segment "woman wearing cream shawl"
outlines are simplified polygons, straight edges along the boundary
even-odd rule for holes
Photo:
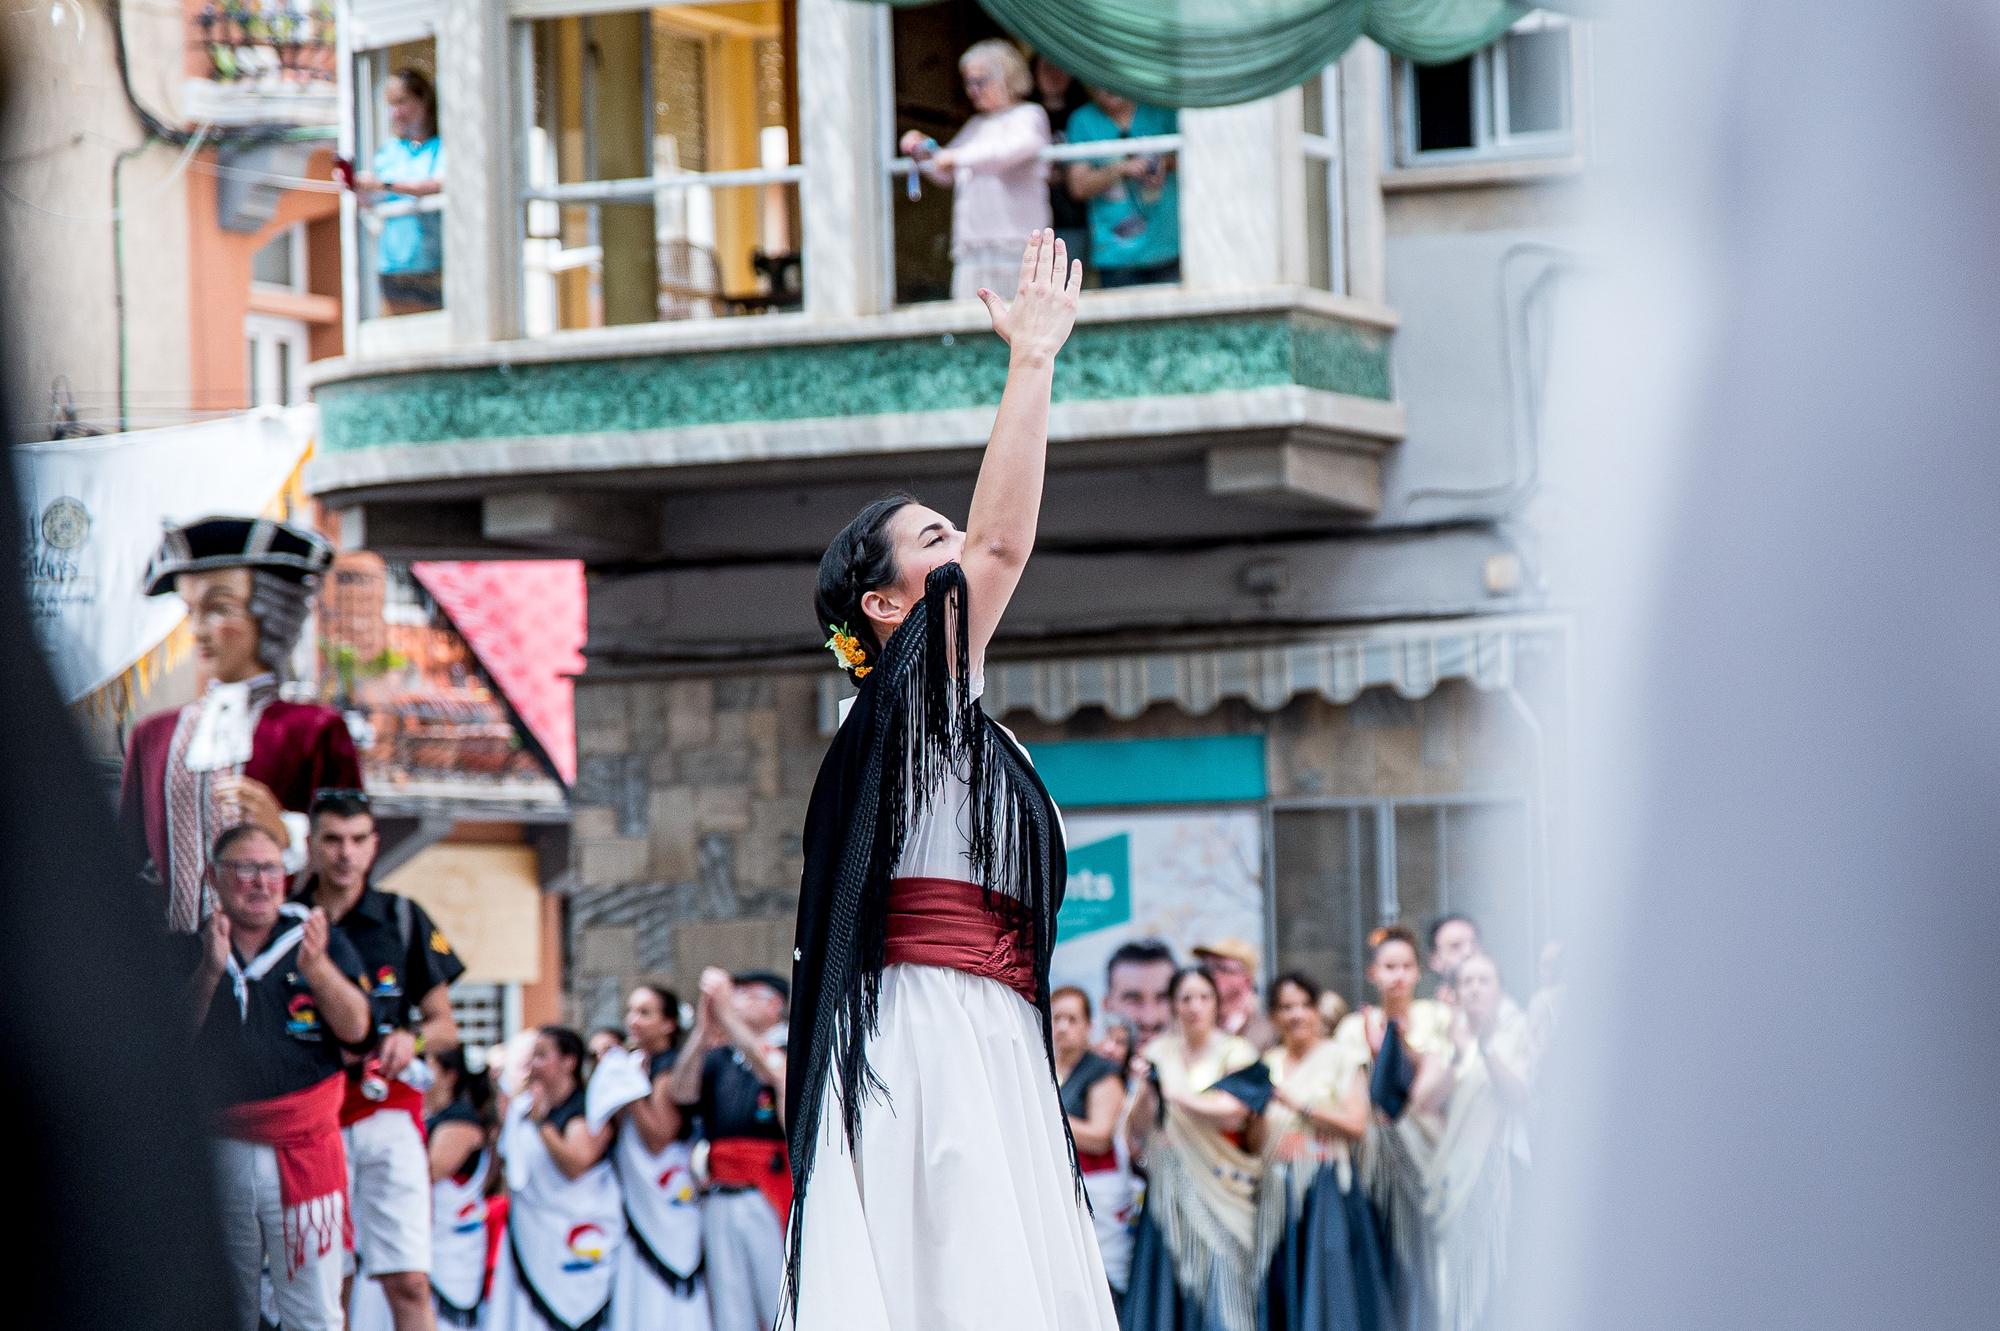
[[[1149,1177],[1124,1310],[1126,1331],[1256,1331],[1255,1194],[1262,1161],[1241,1140],[1251,1112],[1241,1099],[1214,1087],[1230,1075],[1259,1067],[1255,1047],[1217,1027],[1218,994],[1210,976],[1192,967],[1177,974],[1170,989],[1176,1026],[1144,1047],[1140,1061],[1141,1080],[1129,1126]]]
[[[1456,1048],[1442,1132],[1425,1172],[1425,1210],[1432,1237],[1437,1331],[1471,1331],[1484,1326],[1506,1270],[1515,1178],[1528,1162],[1527,1116],[1531,1070],[1531,1033],[1524,1017],[1504,1018],[1498,969],[1490,957],[1478,953],[1461,962],[1454,975],[1461,1016],[1454,1029]]]
[[[1264,1169],[1258,1197],[1256,1263],[1263,1276],[1262,1331],[1384,1331],[1388,1324],[1388,1290],[1374,1218],[1353,1168],[1352,1150],[1366,1134],[1371,1119],[1367,1050],[1327,1038],[1321,1018],[1317,985],[1301,974],[1279,976],[1270,989],[1270,1014],[1283,1042],[1264,1056],[1273,1090],[1259,1122]]]

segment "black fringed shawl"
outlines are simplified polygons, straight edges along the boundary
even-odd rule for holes
[[[1012,897],[1023,951],[1034,959],[1037,996],[1052,1087],[1057,1083],[1050,1028],[1049,966],[1066,878],[1066,852],[1054,803],[1024,754],[958,682],[971,680],[964,571],[952,562],[929,575],[923,600],[890,637],[823,760],[808,808],[794,966],[786,1093],[789,1149],[795,1192],[790,1223],[786,1286],[788,1310],[796,1314],[804,1204],[833,1069],[842,1123],[851,1150],[859,1147],[861,1107],[866,1097],[890,1093],[868,1065],[866,1038],[876,1030],[890,884],[908,827],[949,770],[965,773],[972,793],[970,839],[974,878],[989,892]]]

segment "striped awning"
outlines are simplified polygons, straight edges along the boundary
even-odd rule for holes
[[[1446,680],[1462,679],[1485,691],[1512,685],[1523,649],[1556,648],[1565,629],[1563,620],[1547,617],[1496,617],[1389,624],[1321,632],[1287,641],[1028,659],[988,663],[984,705],[996,718],[1027,711],[1045,722],[1059,722],[1086,708],[1099,708],[1118,720],[1132,719],[1158,703],[1170,703],[1192,715],[1206,714],[1227,699],[1240,699],[1263,711],[1278,711],[1297,696],[1312,694],[1345,705],[1369,688],[1388,687],[1409,700],[1427,696]],[[843,677],[829,675],[820,686],[820,722],[826,734],[838,727],[840,702],[851,692]]]

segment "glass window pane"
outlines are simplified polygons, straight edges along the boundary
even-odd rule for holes
[[[1375,816],[1370,808],[1278,810],[1273,815],[1274,908],[1276,928],[1276,971],[1300,970],[1355,1004],[1364,999],[1365,936],[1376,922],[1377,876]]]
[[[1336,243],[1332,167],[1326,160],[1308,155],[1305,162],[1305,178],[1307,277],[1309,285],[1322,290],[1334,290],[1333,248]]]
[[[1476,145],[1474,103],[1474,57],[1434,66],[1409,66],[1414,89],[1414,140],[1416,151],[1425,152],[1469,148]]]
[[[1306,134],[1323,135],[1328,132],[1327,119],[1325,111],[1326,95],[1326,83],[1323,74],[1316,74],[1303,85],[1304,108],[1303,113],[1303,127]]]
[[[531,25],[535,68],[535,123],[529,135],[530,186],[609,181],[670,181],[690,174],[782,168],[797,164],[797,116],[789,6],[775,0],[672,6],[590,17],[543,20]],[[527,333],[797,307],[799,290],[800,212],[795,184],[664,188],[625,199],[572,204],[531,203],[526,211]]]
[[[1569,61],[1570,33],[1568,27],[1558,26],[1508,34],[1504,41],[1507,82],[1507,125],[1511,135],[1563,132],[1569,128]]]
[[[1443,874],[1449,870],[1448,849],[1441,841],[1441,811],[1434,807],[1403,807],[1394,812],[1395,851],[1398,921],[1417,931],[1421,937],[1430,922],[1444,910]]]
[[[294,285],[294,250],[297,233],[289,227],[274,236],[253,254],[252,277],[254,282],[290,288]]]
[[[429,38],[356,55],[354,87],[364,100],[356,109],[356,173],[376,176],[384,188],[359,194],[357,250],[362,271],[362,318],[372,318],[435,311],[443,307],[443,218],[439,207],[446,195],[418,196],[395,191],[394,184],[445,180],[448,159],[436,123],[436,41]]]

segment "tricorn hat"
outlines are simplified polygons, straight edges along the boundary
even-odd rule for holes
[[[303,585],[320,576],[332,562],[334,551],[329,541],[311,530],[263,517],[211,516],[180,526],[168,526],[158,550],[149,562],[144,579],[146,595],[155,596],[174,591],[174,578],[183,573],[232,568],[259,569]]]

